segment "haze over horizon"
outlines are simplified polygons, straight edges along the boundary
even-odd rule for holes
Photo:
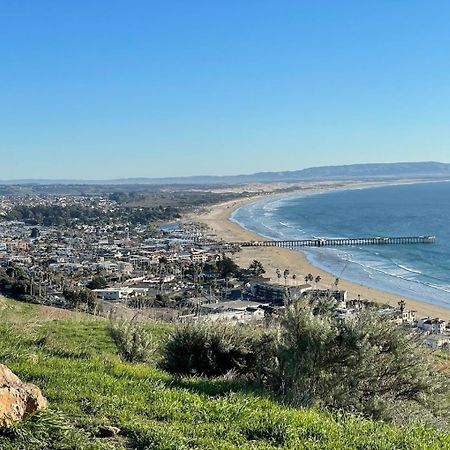
[[[0,4],[0,50],[2,54],[0,121],[0,153],[4,169],[1,179],[105,179],[249,174],[258,172],[294,170],[311,167],[369,162],[430,161],[449,162],[450,87],[448,83],[450,40],[450,4],[441,1],[369,2],[235,2],[212,4],[197,1],[189,2],[95,2],[57,3],[48,1]]]

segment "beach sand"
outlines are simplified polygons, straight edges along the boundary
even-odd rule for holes
[[[303,284],[305,275],[311,273],[315,278],[318,274],[322,279],[318,285],[319,288],[327,289],[332,287],[336,277],[312,265],[301,251],[272,247],[248,247],[233,255],[233,259],[242,267],[247,267],[255,259],[262,263],[266,271],[265,277],[270,277],[272,283],[281,283],[276,274],[277,267],[282,273],[286,268],[290,273],[288,285]],[[263,240],[266,239],[254,233],[244,229],[229,219],[233,211],[246,203],[264,198],[264,196],[257,197],[235,200],[216,205],[203,212],[191,215],[188,220],[202,223],[210,227],[211,235],[216,238],[231,242],[236,241]],[[401,299],[405,300],[407,309],[417,310],[417,317],[438,317],[446,320],[450,320],[450,309],[408,298],[398,295],[378,290],[343,279],[339,279],[339,289],[347,290],[349,299],[358,298],[358,294],[363,299],[396,306]],[[297,277],[295,281],[291,279],[294,273]],[[280,280],[284,285],[284,277]]]

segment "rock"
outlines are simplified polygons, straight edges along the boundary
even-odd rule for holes
[[[117,436],[120,432],[121,431],[119,428],[111,426],[100,426],[98,432],[98,436],[101,437],[113,437]]]
[[[38,387],[32,384],[22,382],[9,368],[4,365],[0,364],[0,426],[22,419],[27,414],[43,409],[47,406],[47,401]]]

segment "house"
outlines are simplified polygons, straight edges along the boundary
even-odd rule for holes
[[[416,320],[416,311],[414,310],[410,310],[395,308],[396,309],[392,308],[389,309],[390,313],[390,317],[393,322],[398,325],[407,324],[412,325]]]
[[[148,294],[148,288],[136,288],[124,287],[115,288],[95,289],[93,291],[99,299],[114,301],[119,301],[123,299],[127,299],[133,296],[143,296]]]
[[[310,289],[307,293],[309,297],[316,298],[333,298],[338,302],[346,303],[347,299],[347,291],[343,290],[338,290]]]
[[[205,304],[201,305],[201,312],[207,315],[202,316],[202,320],[211,321],[223,321],[235,323],[243,323],[251,321],[260,321],[264,319],[265,313],[263,307],[269,305],[260,302],[246,301],[236,300],[238,301],[233,301]]]
[[[446,321],[436,318],[433,319],[429,317],[425,318],[423,318],[418,320],[416,324],[417,328],[418,328],[433,334],[443,334],[446,328]]]

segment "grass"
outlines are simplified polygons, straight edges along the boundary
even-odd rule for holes
[[[0,446],[1,450],[68,449],[218,449],[358,449],[362,450],[393,449],[450,449],[450,436],[420,426],[398,428],[352,416],[313,409],[292,409],[277,402],[254,386],[221,378],[210,380],[199,377],[177,378],[155,368],[153,364],[128,364],[122,362],[108,333],[106,321],[94,320],[79,315],[69,319],[48,321],[34,320],[39,313],[34,305],[17,304],[8,301],[10,318],[15,309],[14,321],[7,321],[0,310],[0,362],[6,364],[22,379],[40,386],[50,405],[50,410],[32,416],[15,428],[0,432]],[[122,431],[117,438],[98,438],[100,426],[118,426]],[[163,340],[168,326],[152,325],[148,327],[156,340]]]

